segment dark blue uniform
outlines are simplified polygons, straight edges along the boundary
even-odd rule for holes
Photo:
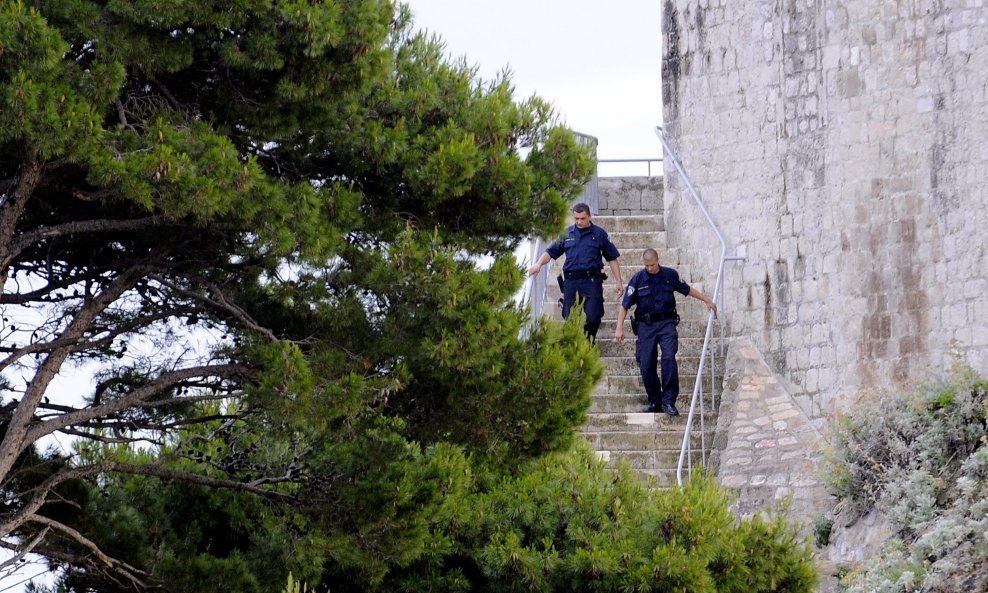
[[[650,274],[644,269],[638,272],[629,280],[621,306],[628,311],[635,305],[635,316],[639,321],[636,349],[636,357],[649,401],[653,406],[668,405],[674,406],[679,394],[679,380],[676,356],[678,349],[678,316],[676,311],[675,292],[688,296],[690,292],[690,286],[680,279],[678,272],[672,268],[660,267],[658,273]],[[657,371],[657,353],[661,348],[661,384]]]
[[[570,310],[579,295],[584,300],[584,311],[586,316],[585,331],[590,338],[594,340],[604,313],[603,284],[604,276],[602,272],[605,260],[609,262],[621,257],[619,251],[609,238],[605,230],[591,223],[586,229],[580,229],[575,225],[571,225],[564,236],[549,246],[546,251],[554,261],[565,253],[566,259],[563,268],[563,318],[568,318]]]

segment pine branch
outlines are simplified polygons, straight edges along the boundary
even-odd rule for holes
[[[112,558],[106,554],[93,542],[75,529],[50,518],[35,514],[28,517],[28,521],[46,526],[46,528],[55,530],[67,536],[86,549],[101,563],[111,570],[126,578],[136,587],[145,588],[147,587],[136,575],[150,576],[145,572],[122,561]]]
[[[51,382],[55,378],[71,351],[71,346],[62,346],[50,352],[29,380],[27,389],[14,411],[0,445],[0,484],[4,481],[18,456],[35,441],[27,438],[35,413]],[[63,333],[63,338],[71,343],[79,339],[89,330],[97,316],[108,307],[127,290],[133,287],[136,283],[149,269],[147,262],[133,266],[121,274],[108,285],[104,290],[86,302]]]
[[[208,287],[214,298],[185,289],[161,277],[153,276],[156,281],[177,293],[200,301],[229,314],[249,328],[263,335],[273,341],[279,340],[271,330],[261,325],[251,318],[247,312],[227,298],[218,286],[211,283]]]
[[[60,432],[67,435],[105,444],[117,445],[124,444],[132,444],[140,442],[152,443],[158,445],[162,445],[164,443],[147,436],[134,436],[130,437],[116,436],[112,437],[93,433],[88,431],[72,428],[63,428]]]
[[[29,491],[7,496],[7,502],[21,498],[28,494],[33,494],[19,510],[0,524],[0,538],[5,537],[32,519],[40,508],[47,502],[49,492],[61,483],[72,480],[82,479],[108,473],[149,476],[178,481],[214,488],[228,489],[250,493],[269,499],[289,502],[293,500],[293,496],[259,487],[264,483],[261,479],[248,483],[206,476],[186,471],[170,469],[157,464],[141,465],[109,461],[102,461],[86,466],[81,466],[60,471],[51,476],[38,486]]]
[[[233,364],[209,365],[187,368],[164,373],[155,380],[134,390],[125,396],[113,400],[104,404],[78,410],[32,426],[25,437],[28,442],[34,442],[42,437],[53,433],[67,427],[84,423],[118,413],[150,398],[172,389],[176,385],[194,377],[213,377],[227,379],[251,374],[251,370],[244,366]]]
[[[215,395],[184,396],[152,401],[135,403],[132,408],[151,408],[166,407],[170,405],[178,405],[210,401],[220,401],[233,396],[233,394],[221,394]],[[88,408],[80,408],[47,402],[43,402],[37,406],[41,409],[47,409],[64,414],[80,412]]]
[[[41,180],[43,165],[38,159],[30,159],[22,164],[16,184],[13,191],[5,195],[0,205],[0,286],[5,286],[9,267],[13,257],[11,250],[13,238],[15,234],[17,223],[27,204]]]
[[[11,546],[10,550],[13,549],[17,552],[13,557],[9,558],[0,564],[0,572],[17,564],[23,558],[37,547],[49,532],[49,528],[47,527],[39,533],[26,545],[22,547],[17,547]],[[7,544],[7,542],[0,542],[0,544]]]
[[[146,218],[122,220],[103,219],[76,221],[50,226],[40,226],[31,232],[20,235],[12,244],[9,257],[13,259],[29,246],[43,239],[81,233],[132,231],[157,226],[168,219],[162,215],[153,215]]]

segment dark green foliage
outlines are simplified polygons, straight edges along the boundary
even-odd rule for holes
[[[360,466],[352,477],[355,489],[339,509],[328,501],[293,507],[288,516],[254,505],[242,495],[231,497],[216,492],[142,491],[148,480],[129,481],[125,489],[130,500],[107,500],[108,504],[140,507],[139,515],[150,521],[148,541],[167,540],[159,549],[170,550],[160,568],[173,590],[186,590],[195,580],[237,582],[245,591],[264,590],[251,581],[256,574],[272,591],[288,570],[305,583],[322,583],[316,590],[347,591],[686,591],[810,593],[818,582],[809,547],[783,519],[763,516],[739,522],[728,511],[728,496],[712,480],[697,478],[683,489],[659,490],[649,487],[628,467],[616,473],[605,469],[585,444],[570,450],[523,463],[507,474],[490,466],[474,466],[454,448],[438,447],[421,454],[410,451],[401,464],[396,456],[389,467],[403,470],[388,477],[387,459]],[[326,531],[332,513],[348,516],[352,531]],[[214,564],[205,564],[204,548],[214,555],[226,544],[236,551]],[[264,535],[244,531],[247,518],[266,517]],[[372,507],[379,510],[373,518],[359,515]],[[261,567],[277,566],[281,572],[269,575]],[[424,512],[409,514],[411,506],[420,506]],[[368,547],[374,540],[391,545]],[[184,557],[183,567],[172,563]],[[380,513],[391,506],[396,513]]]
[[[819,548],[824,548],[830,543],[830,539],[834,525],[834,521],[821,515],[814,518],[813,525],[812,524],[815,545]]]

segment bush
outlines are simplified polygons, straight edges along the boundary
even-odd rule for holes
[[[389,590],[594,592],[599,591],[720,593],[811,592],[818,581],[809,546],[782,517],[762,516],[738,522],[729,510],[730,496],[711,479],[696,478],[681,489],[660,490],[649,486],[627,466],[615,472],[606,470],[585,443],[568,453],[551,455],[534,462],[509,479],[498,480],[473,496],[460,511],[435,527],[448,543],[385,585]]]
[[[988,585],[988,545],[983,534],[988,533],[988,475],[987,382],[968,368],[957,368],[945,382],[927,385],[912,392],[881,397],[869,396],[858,405],[868,413],[856,413],[836,419],[832,426],[835,445],[826,466],[830,487],[850,512],[862,513],[873,506],[883,513],[896,531],[896,538],[887,545],[882,555],[841,580],[847,592],[926,592],[984,590]]]

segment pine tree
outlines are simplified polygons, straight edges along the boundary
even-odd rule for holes
[[[480,82],[467,64],[445,60],[439,40],[413,32],[407,9],[382,0],[329,3],[259,0],[177,2],[5,2],[0,9],[0,274],[3,285],[0,367],[4,377],[0,482],[10,497],[0,513],[0,536],[72,570],[78,586],[154,584],[172,561],[196,566],[163,539],[130,541],[136,526],[156,514],[129,503],[131,527],[105,524],[108,518],[59,513],[58,504],[109,510],[100,500],[159,483],[161,508],[188,512],[195,504],[173,507],[174,501],[236,497],[244,522],[261,508],[301,509],[296,516],[328,541],[320,553],[356,546],[334,562],[363,569],[371,580],[395,559],[380,554],[422,540],[420,524],[439,496],[425,478],[450,472],[445,449],[505,464],[567,446],[601,367],[577,331],[550,330],[518,339],[523,316],[511,300],[523,277],[510,252],[525,235],[559,230],[567,197],[582,184],[593,164],[539,98],[515,102],[508,79]],[[234,544],[221,548],[225,569],[202,557],[198,574],[252,581]],[[55,433],[76,439],[75,454],[35,453],[35,444]],[[230,526],[190,519],[190,534],[161,529],[192,542]],[[94,377],[94,385],[57,385],[77,367]],[[482,254],[494,263],[483,270],[476,263]]]

